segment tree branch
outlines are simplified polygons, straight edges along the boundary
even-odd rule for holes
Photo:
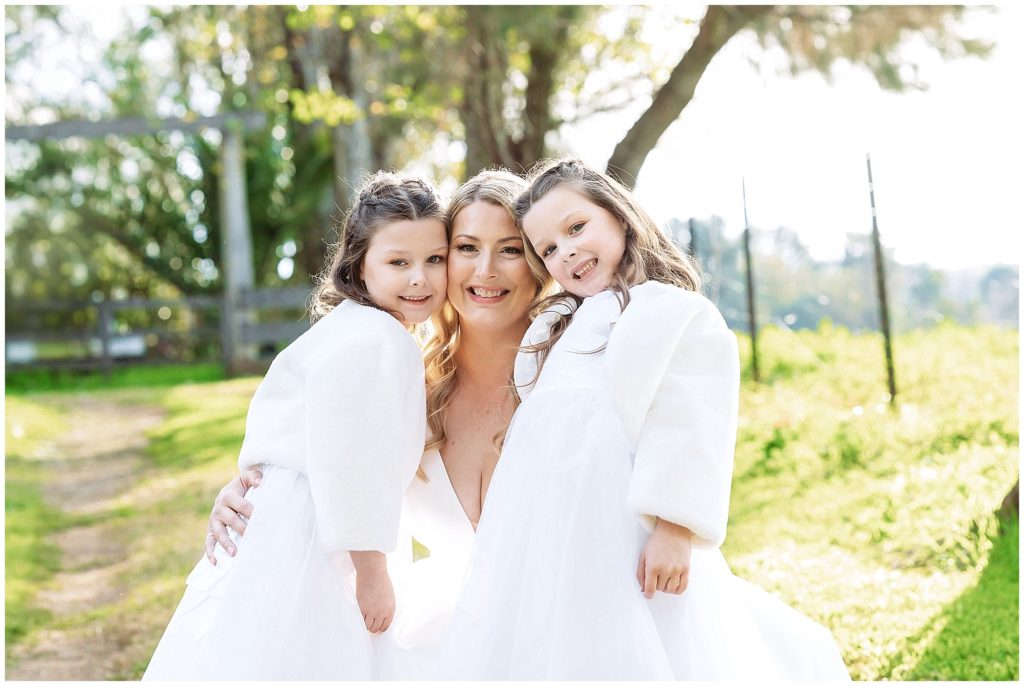
[[[667,128],[675,121],[692,98],[696,87],[711,60],[737,32],[747,26],[754,20],[772,10],[771,6],[737,6],[733,7],[710,5],[701,23],[699,31],[691,46],[673,70],[668,80],[656,94],[651,105],[635,123],[616,147],[607,165],[607,171],[628,186],[632,185],[645,159]]]
[[[144,248],[130,235],[109,218],[86,207],[81,207],[77,211],[85,225],[104,234],[126,249],[132,255],[141,261],[144,266],[156,275],[187,294],[193,294],[207,292],[213,289],[185,280],[178,270],[174,270],[167,264],[158,259],[152,258],[145,254]]]

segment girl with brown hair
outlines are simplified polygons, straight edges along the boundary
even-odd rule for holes
[[[419,464],[425,438],[423,368],[419,348],[407,328],[422,323],[441,307],[445,296],[447,244],[441,204],[433,188],[421,180],[380,173],[366,181],[345,220],[338,245],[313,299],[313,326],[277,356],[250,403],[239,461],[241,469],[260,465],[263,483],[246,497],[254,511],[245,539],[231,542],[238,555],[201,559],[186,581],[187,588],[146,670],[144,680],[369,679],[374,675],[369,633],[386,630],[394,616],[395,600],[384,556],[396,546],[403,495]]]

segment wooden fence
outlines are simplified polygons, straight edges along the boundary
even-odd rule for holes
[[[190,296],[177,299],[131,299],[69,302],[37,301],[8,301],[8,326],[5,339],[6,370],[31,369],[75,369],[99,371],[108,374],[116,367],[140,364],[158,364],[220,360],[230,372],[261,366],[260,351],[269,356],[292,341],[309,328],[308,318],[304,312],[310,293],[308,288],[244,290],[233,303],[226,294]],[[79,319],[82,324],[56,328],[37,324],[42,317],[63,314],[63,319]],[[132,311],[152,313],[140,319],[160,324],[146,326],[132,326],[124,314]],[[233,318],[237,322],[234,330],[230,325]]]

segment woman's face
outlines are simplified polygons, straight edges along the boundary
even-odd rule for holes
[[[448,258],[448,298],[460,316],[463,327],[475,327],[498,330],[525,325],[528,319],[527,312],[537,290],[537,283],[531,273],[525,257],[523,240],[511,216],[502,206],[483,201],[477,201],[461,210],[454,218]]]

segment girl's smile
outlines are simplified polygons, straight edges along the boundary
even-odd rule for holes
[[[533,204],[522,220],[523,231],[551,274],[566,291],[582,297],[594,295],[608,288],[625,252],[625,232],[615,216],[586,197],[569,183],[554,188]]]

